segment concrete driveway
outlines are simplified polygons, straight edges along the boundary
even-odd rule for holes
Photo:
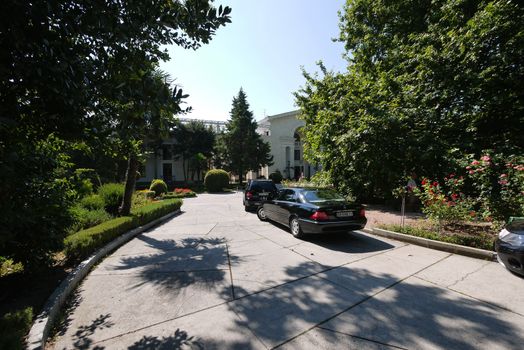
[[[97,266],[79,287],[64,318],[61,331],[49,349],[164,349],[185,348],[208,349],[262,349],[266,348],[303,349],[521,349],[524,343],[524,280],[507,272],[499,264],[464,257],[371,236],[360,232],[337,236],[315,237],[305,241],[295,239],[282,227],[259,221],[255,214],[243,212],[241,193],[213,195],[203,194],[196,198],[185,200],[182,213],[168,222],[143,234],[119,249]]]

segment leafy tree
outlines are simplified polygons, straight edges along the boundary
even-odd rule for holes
[[[524,6],[515,2],[469,0],[413,1],[388,2],[371,0],[348,0],[341,14],[341,34],[339,40],[345,43],[349,65],[346,73],[327,72],[320,64],[322,76],[305,73],[306,85],[294,95],[306,121],[307,155],[312,159],[319,160],[333,177],[334,182],[346,190],[368,198],[388,196],[403,176],[412,171],[439,179],[457,164],[456,159],[470,153],[479,155],[482,149],[489,147],[506,154],[521,154],[524,149],[524,119],[522,111],[524,107],[524,65],[521,59],[524,49],[522,26],[524,19]]]
[[[197,173],[200,181],[200,173],[205,167],[207,163],[207,158],[211,157],[213,150],[213,146],[215,142],[215,134],[213,130],[205,126],[203,122],[196,120],[192,120],[186,124],[178,123],[173,132],[176,143],[174,146],[174,153],[182,160],[184,179],[188,181],[190,169],[192,174],[191,177],[194,181],[194,174]]]
[[[149,125],[157,125],[159,129],[151,128],[150,132],[158,132],[163,123],[149,123],[148,118],[166,108],[158,103],[158,96],[166,90],[153,75],[157,62],[169,58],[162,45],[173,44],[186,48],[195,49],[208,42],[219,27],[229,22],[230,9],[226,7],[215,8],[210,1],[194,0],[105,2],[81,0],[57,0],[34,2],[7,0],[0,3],[0,41],[2,48],[0,55],[0,165],[0,202],[1,222],[0,255],[37,267],[54,250],[60,247],[71,218],[68,208],[76,193],[73,168],[69,155],[82,144],[95,152],[108,136],[114,145],[107,147],[119,156],[126,154],[131,160],[139,150],[138,138]],[[179,91],[170,95],[177,105],[183,97]],[[134,178],[134,166],[128,166],[128,179]],[[123,208],[126,214],[130,196],[126,195]],[[148,91],[154,91],[153,96],[146,96]],[[129,180],[127,188],[132,191]]]
[[[260,135],[256,132],[257,124],[253,117],[253,113],[249,110],[249,106],[246,95],[241,88],[237,96],[233,98],[232,109],[230,113],[231,118],[227,124],[227,131],[224,136],[224,141],[229,158],[229,169],[235,171],[239,176],[239,180],[242,185],[243,175],[248,171],[259,169],[260,167],[272,164],[273,158],[270,153],[270,147],[268,143],[263,141]]]

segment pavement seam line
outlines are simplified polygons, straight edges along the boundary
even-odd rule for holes
[[[413,277],[426,282],[434,285],[440,288],[449,290],[450,291],[470,298],[485,304],[495,307],[522,317],[524,317],[524,314],[519,313],[501,305],[478,298],[452,288],[440,285],[432,281],[427,280],[419,276],[413,276]]]
[[[320,329],[334,333],[343,335],[363,340],[367,341],[394,348],[404,350],[408,350],[410,349],[399,346],[382,342],[375,340],[355,335],[325,328],[319,326],[318,329]]]
[[[375,293],[368,296],[356,303],[350,306],[330,317],[305,330],[281,343],[276,345],[271,349],[274,349],[286,344],[302,335],[319,326],[328,322],[333,319],[350,310],[358,306],[380,294],[387,290],[392,288],[418,273],[437,264],[453,255],[454,254],[450,253],[448,255],[425,267],[417,271],[412,274],[405,277],[380,290]]]
[[[228,262],[229,271],[231,283],[231,287],[232,299],[235,300],[235,294],[234,287],[233,276],[232,272],[230,256],[229,251],[228,245],[226,242],[226,251]]]

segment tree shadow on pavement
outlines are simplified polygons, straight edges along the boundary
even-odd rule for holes
[[[114,326],[114,322],[109,321],[111,314],[107,314],[103,315],[100,315],[88,325],[83,325],[79,327],[73,338],[74,342],[73,344],[75,349],[96,349],[100,350],[105,348],[98,346],[92,347],[93,343],[93,339],[90,338],[96,331],[101,329],[108,328]]]
[[[183,347],[183,346],[194,349],[205,349],[194,336],[189,336],[187,332],[179,329],[176,329],[173,335],[164,337],[162,336],[157,337],[155,336],[144,336],[138,341],[127,348],[130,350],[152,350],[156,349],[161,350],[166,350],[179,349]]]
[[[217,238],[185,238],[179,241],[169,240],[161,240],[148,236],[140,236],[139,239],[146,242],[148,246],[159,250],[149,254],[143,254],[135,256],[124,256],[120,258],[121,264],[114,269],[119,270],[137,269],[142,281],[132,287],[137,288],[145,284],[152,284],[168,290],[179,290],[184,287],[193,286],[206,289],[215,289],[215,284],[229,279],[229,263],[240,261],[239,258],[229,254],[225,239]]]
[[[347,233],[336,233],[324,235],[314,235],[306,236],[304,240],[308,242],[330,250],[351,253],[365,253],[382,251],[395,248],[393,245],[383,241],[355,231]]]
[[[482,343],[485,348],[490,348],[494,341],[501,349],[520,348],[524,341],[524,328],[521,317],[491,305],[414,278],[398,283],[399,277],[386,273],[374,273],[368,270],[348,265],[329,270],[329,274],[321,274],[304,278],[261,292],[229,302],[227,306],[239,316],[238,327],[247,327],[269,347],[279,346],[317,325],[333,332],[325,332],[334,344],[341,333],[392,345],[409,348],[478,349]],[[293,266],[286,271],[292,278],[299,270],[301,276],[308,266]],[[508,319],[508,315],[513,317],[513,324]]]

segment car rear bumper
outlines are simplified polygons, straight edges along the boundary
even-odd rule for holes
[[[495,243],[495,248],[499,261],[509,270],[517,274],[524,276],[524,246],[513,246],[498,239]]]
[[[338,222],[326,221],[322,222],[306,219],[299,219],[300,225],[303,232],[306,233],[318,234],[336,232],[344,232],[362,229],[364,228],[367,222],[367,218],[361,218],[361,219],[346,221],[336,221]]]

